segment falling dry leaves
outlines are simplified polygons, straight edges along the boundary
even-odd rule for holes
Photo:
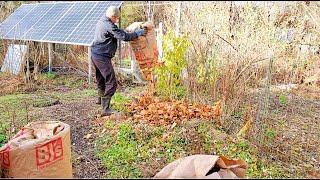
[[[90,134],[85,135],[84,138],[85,139],[90,139],[92,136],[92,134],[88,133]]]

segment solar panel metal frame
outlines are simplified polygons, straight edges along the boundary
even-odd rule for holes
[[[69,14],[70,16],[69,12],[73,13],[79,10],[79,9],[76,8],[76,6],[82,4],[80,3],[74,3],[68,10],[59,20],[47,33],[43,36],[42,40],[54,42],[59,41],[59,42],[68,43],[67,40],[67,39],[71,34],[76,27],[81,23],[84,17],[85,17],[91,12],[92,8],[93,7],[90,7],[86,10],[90,9],[89,10],[82,18],[78,18],[72,19],[72,15],[70,18]],[[63,38],[64,39],[60,41],[58,40],[50,40],[56,38],[56,36],[52,36],[53,34],[58,35],[60,34],[55,32],[57,31],[51,31],[53,30],[62,25],[64,25],[68,24],[68,20],[65,18],[63,17],[67,16],[71,21],[69,21],[70,23],[73,21],[79,21],[73,25],[69,27],[69,29],[64,29],[61,31],[69,30],[71,29],[72,32],[68,34],[67,37]],[[93,6],[96,6],[96,2],[84,2],[87,3],[93,4]],[[61,36],[63,36],[67,34],[62,33]],[[64,21],[66,22],[64,23],[60,23]],[[76,43],[74,42],[68,42],[71,43]],[[60,29],[59,27],[58,29]]]
[[[50,10],[48,10],[46,14],[45,14],[32,26],[30,28],[24,35],[23,38],[25,41],[38,41],[42,39],[44,37],[42,36],[41,38],[37,39],[27,38],[27,35],[32,28],[36,25],[39,25],[37,24],[42,22],[40,22],[45,16],[46,18],[46,16],[51,10],[52,9],[56,6],[57,3],[41,3],[44,4],[53,4]],[[71,7],[67,7],[66,10],[67,10],[72,7],[70,6]],[[65,14],[62,14],[61,17],[58,18],[59,21],[60,19],[60,18]],[[39,31],[44,30],[42,29],[36,29]],[[55,21],[54,26],[56,23]],[[50,13],[49,16],[50,18]]]
[[[91,46],[93,42],[93,38],[92,41],[89,43],[83,43],[71,42],[67,42],[67,40],[82,22],[90,13],[96,7],[99,2],[103,2],[101,1],[86,1],[74,2],[70,2],[66,1],[68,2],[59,2],[49,3],[51,2],[45,3],[38,3],[41,4],[53,4],[53,5],[50,9],[56,4],[74,4],[70,6],[53,26],[48,30],[46,34],[44,34],[41,40],[36,39],[36,40],[31,38],[29,39],[25,39],[25,36],[30,29],[41,20],[41,18],[45,16],[48,12],[43,14],[39,19],[39,20],[34,23],[26,32],[27,33],[23,34],[22,38],[5,38],[5,35],[0,38],[4,39],[13,40],[32,41],[39,42],[54,43],[65,44],[76,45],[87,46]],[[87,14],[82,18],[78,24],[70,34],[64,41],[57,41],[45,40],[44,37],[50,32],[53,27],[59,23],[62,18],[63,20],[63,18],[74,5],[80,3],[87,3],[89,2],[95,2],[95,4]],[[23,21],[26,16],[35,8],[39,5],[37,4],[24,4],[19,7],[20,8],[23,6],[36,6],[29,10],[29,11],[26,15],[13,26],[7,34],[18,25],[20,21]],[[119,1],[119,3],[118,7],[120,8],[123,3],[123,1]],[[106,1],[109,2],[115,2],[113,1]],[[1,23],[2,25],[6,20]],[[9,15],[8,19],[10,17]]]
[[[36,4],[35,7],[34,7],[28,11],[25,15],[22,15],[24,16],[11,27],[13,28],[10,28],[6,34],[2,34],[0,33],[1,36],[0,37],[3,38],[4,38],[7,33],[8,33],[13,29],[14,29],[17,24],[23,19],[24,19],[24,17],[28,15],[38,4]],[[9,18],[13,18],[11,17],[15,14],[11,14],[11,15],[2,22],[1,21],[1,26],[4,25],[5,25],[6,21],[8,21]],[[15,12],[21,9],[28,4],[22,4],[19,8],[15,10]]]
[[[9,31],[5,34],[4,38],[9,39],[17,39],[16,36],[20,37],[19,39],[23,40],[27,40],[24,38],[26,33],[40,20],[41,20],[44,15],[55,5],[53,4],[46,4],[38,3],[30,10],[28,14],[27,14]],[[26,28],[21,24],[25,23],[25,25],[28,25],[28,20],[33,19],[33,16],[35,16],[31,13],[38,13],[44,11],[43,10],[48,11],[39,16],[38,15],[39,19],[33,22],[31,21],[33,24],[25,29],[22,28]],[[46,6],[49,7],[49,10],[45,10]],[[13,37],[9,35],[13,32],[14,37]],[[40,12],[33,12],[37,10]],[[27,23],[24,22],[27,21]],[[48,6],[49,5],[51,6]],[[23,26],[20,26],[21,25]],[[23,31],[24,30],[26,31]],[[22,34],[19,34],[20,33]]]
[[[95,3],[95,4],[91,9],[83,18],[74,29],[69,35],[66,39],[65,41],[67,41],[70,37],[77,29],[85,19],[93,10],[98,4],[98,2]]]
[[[77,33],[84,33],[85,31],[84,31],[80,28],[84,26],[83,22],[88,22],[92,21],[92,17],[90,20],[90,18],[86,19],[89,15],[89,17],[94,14],[96,14],[96,11],[99,11],[99,8],[98,10],[94,8],[93,8],[87,16],[83,18],[83,19],[79,24],[69,36],[66,40],[69,41],[73,41],[71,40],[80,35],[75,35],[75,31]],[[93,44],[94,38],[95,37],[91,34],[94,34],[95,29],[95,25],[92,30],[91,28],[91,31],[86,31],[87,32],[89,32],[87,36],[92,36],[90,40],[91,40],[90,44]],[[117,6],[120,8],[123,2],[121,1],[112,1],[112,3],[116,2],[117,3],[121,3]],[[98,1],[96,5],[97,7],[99,4],[99,3],[103,3],[103,1]],[[98,22],[99,19],[96,19],[96,21],[94,25]],[[109,5],[104,8],[106,8],[113,4],[109,4]],[[79,40],[78,43],[81,43]],[[104,4],[100,4],[102,5]]]

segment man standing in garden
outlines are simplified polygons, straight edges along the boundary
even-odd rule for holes
[[[117,27],[114,23],[118,23],[120,15],[120,11],[118,7],[114,6],[110,6],[106,12],[106,16],[103,16],[98,22],[96,26],[95,33],[94,41],[91,50],[91,59],[94,66],[96,70],[96,77],[99,97],[98,98],[97,103],[102,105],[103,112],[102,116],[110,115],[116,112],[110,108],[110,103],[111,99],[115,92],[117,87],[117,82],[113,66],[111,60],[115,55],[117,48],[117,40],[131,41],[146,33],[144,29],[139,29],[132,33],[125,32],[125,31]]]

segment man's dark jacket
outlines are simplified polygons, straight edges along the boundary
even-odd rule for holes
[[[136,33],[135,32],[131,33],[128,33],[123,30],[118,28],[111,20],[111,19],[105,16],[101,17],[103,18],[100,18],[97,24],[95,31],[95,35],[93,44],[91,48],[92,57],[94,58],[103,59],[110,59],[114,57],[117,49],[117,39],[119,39],[125,41],[130,41],[138,37]]]

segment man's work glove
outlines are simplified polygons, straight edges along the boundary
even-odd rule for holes
[[[146,33],[145,29],[138,29],[140,30],[136,30],[135,32],[138,36],[142,36],[146,34]]]

